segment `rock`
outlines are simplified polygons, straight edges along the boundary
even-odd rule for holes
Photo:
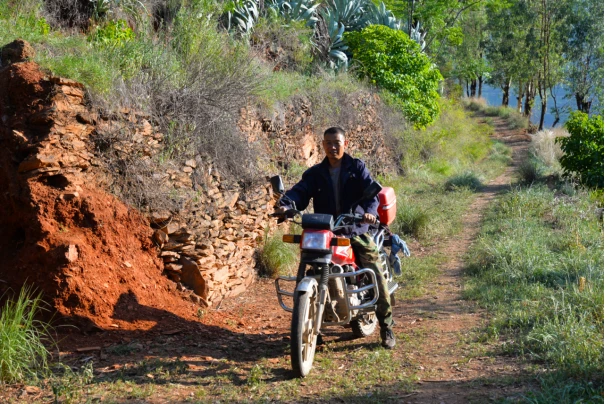
[[[78,251],[76,246],[72,244],[70,244],[67,249],[66,253],[65,254],[67,261],[70,263],[77,261],[78,257]]]
[[[153,239],[160,247],[167,243],[169,239],[168,234],[167,234],[163,231],[159,229],[154,232]]]
[[[18,168],[18,172],[20,173],[29,171],[44,167],[58,167],[59,164],[56,159],[55,155],[50,155],[36,154],[36,155],[29,157],[25,160],[21,162]]]
[[[35,52],[31,45],[28,42],[21,39],[16,39],[16,40],[6,45],[0,49],[0,66],[6,66],[12,63],[16,63],[23,62],[29,59],[33,59],[35,55]]]
[[[193,290],[199,296],[206,299],[208,295],[208,287],[204,278],[201,273],[197,264],[192,260],[186,257],[182,257],[178,262],[182,265],[181,272],[182,270],[181,278],[182,282]]]

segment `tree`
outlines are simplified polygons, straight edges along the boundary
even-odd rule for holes
[[[482,93],[482,87],[485,77],[490,71],[485,55],[485,48],[487,41],[487,20],[484,8],[477,5],[469,9],[459,20],[462,34],[462,43],[453,49],[453,67],[454,75],[460,80],[465,82],[467,91],[467,96],[472,97],[481,97]]]
[[[425,127],[434,121],[439,112],[438,100],[439,96],[438,89],[442,76],[427,55],[421,51],[420,46],[402,31],[392,29],[382,25],[372,25],[359,32],[349,32],[345,34],[345,39],[354,60],[358,65],[357,71],[360,76],[369,78],[371,82],[389,91],[396,96],[406,117],[417,127]]]
[[[567,7],[565,11],[567,18],[564,29],[567,36],[563,50],[563,54],[565,61],[565,82],[576,101],[577,109],[585,113],[589,113],[594,100],[599,99],[602,105],[603,73],[603,0],[573,0],[566,3]]]

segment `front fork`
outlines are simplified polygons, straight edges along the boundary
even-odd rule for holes
[[[318,287],[318,305],[316,315],[317,316],[314,322],[314,333],[319,334],[321,327],[323,319],[323,315],[328,293],[329,269],[329,264],[323,264],[320,269],[321,269],[321,274],[320,281]],[[306,274],[307,263],[300,263],[297,274],[296,283],[297,287],[302,280]]]

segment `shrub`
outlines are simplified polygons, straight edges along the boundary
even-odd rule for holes
[[[16,301],[8,300],[1,311],[0,318],[0,382],[13,383],[23,381],[29,378],[34,378],[41,372],[48,370],[47,360],[49,353],[44,344],[48,339],[47,333],[49,325],[34,318],[40,309],[41,301],[39,296],[32,297],[31,289],[23,288]]]
[[[538,160],[534,158],[530,158],[519,165],[516,171],[520,181],[523,184],[530,185],[538,181],[542,178],[544,173],[543,168]]]
[[[438,87],[442,77],[431,61],[421,50],[420,46],[401,31],[392,29],[382,25],[372,25],[359,32],[350,32],[345,34],[345,39],[354,59],[358,62],[358,74],[363,77],[367,77],[375,84],[393,93],[396,97],[406,117],[417,127],[425,127],[434,121],[439,113],[439,98]]]
[[[565,154],[561,158],[561,164],[567,175],[575,174],[579,177],[580,183],[592,187],[603,188],[604,174],[604,130],[603,117],[599,116],[595,116],[589,117],[587,114],[577,111],[571,114],[570,118],[565,125],[571,136],[557,139],[557,143],[561,144],[561,148]]]
[[[482,182],[474,172],[469,171],[450,177],[445,183],[445,189],[448,191],[452,191],[456,190],[460,188],[467,188],[474,191],[482,187]]]
[[[88,39],[103,45],[111,47],[122,46],[127,42],[135,38],[134,33],[125,20],[117,20],[115,21],[109,21],[102,26],[98,26],[88,35]]]

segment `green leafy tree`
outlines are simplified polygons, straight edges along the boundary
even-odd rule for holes
[[[418,127],[425,127],[434,121],[439,112],[438,100],[439,96],[438,89],[442,76],[426,54],[421,51],[420,46],[401,31],[392,29],[382,25],[372,25],[359,32],[350,32],[345,34],[345,38],[353,58],[359,65],[357,71],[360,76],[369,78],[371,82],[389,91],[395,95],[406,117]]]
[[[567,174],[576,173],[581,183],[590,187],[603,188],[604,174],[604,125],[602,116],[595,116],[589,117],[587,114],[580,111],[576,111],[571,114],[570,118],[565,125],[571,136],[557,138],[557,142],[561,144],[561,148],[565,154],[561,159],[561,165]]]
[[[566,35],[566,41],[563,51],[565,58],[565,72],[566,84],[570,88],[571,96],[575,98],[578,110],[589,113],[593,102],[596,99],[602,102],[603,98],[603,5],[603,0],[569,0],[565,11],[566,21],[563,30]]]

